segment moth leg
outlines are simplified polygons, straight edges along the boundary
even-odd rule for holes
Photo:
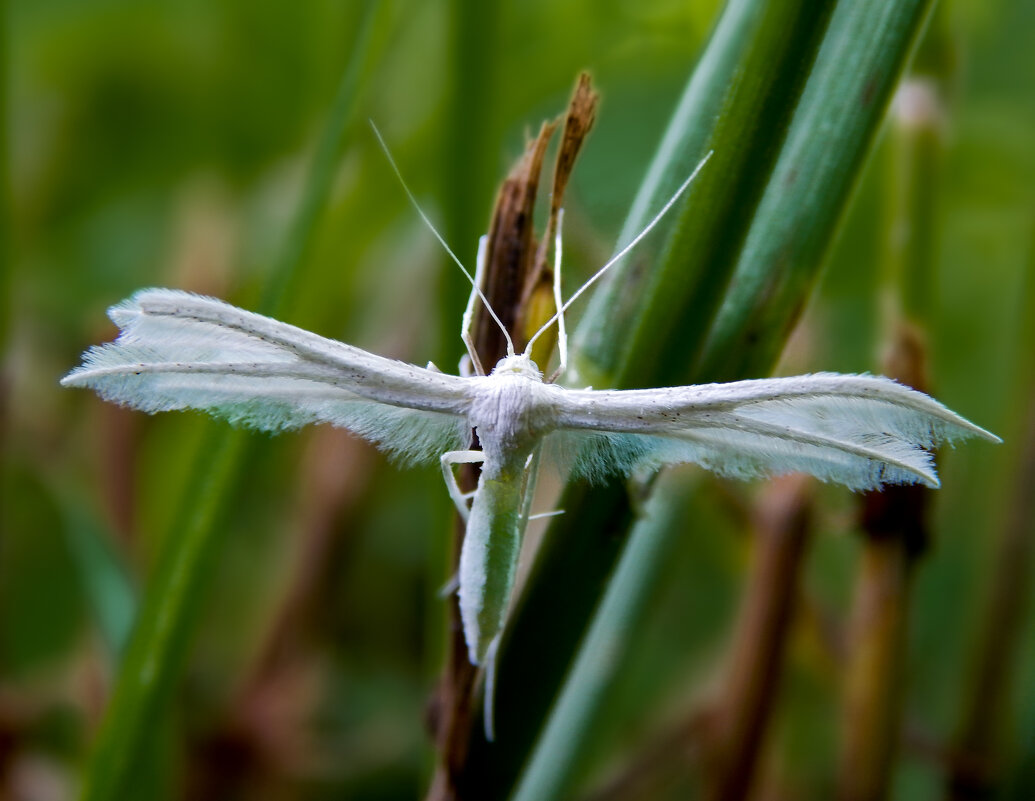
[[[453,471],[453,466],[459,464],[472,464],[485,462],[484,452],[476,450],[465,450],[461,451],[450,451],[442,454],[440,461],[447,489],[462,519],[466,522],[469,516],[469,508],[467,501],[473,494],[464,492],[460,489]]]
[[[444,599],[450,596],[459,589],[459,577],[458,573],[454,573],[451,577],[438,591],[438,596]]]
[[[567,337],[561,290],[562,244],[562,229],[564,214],[564,208],[558,209],[557,228],[555,242],[555,258],[553,287],[555,303],[558,315],[558,345],[559,361],[558,372],[563,373],[567,364]]]
[[[484,661],[483,725],[486,741],[492,744],[495,735],[494,702],[497,667],[497,653],[501,634],[497,634],[488,647]]]
[[[528,517],[529,521],[553,517],[561,515],[565,513],[565,510],[561,509],[559,510],[554,510],[549,512],[545,512],[533,514]]]
[[[633,470],[626,483],[626,490],[632,510],[637,518],[642,518],[648,515],[646,504],[659,472],[653,468],[638,467]]]
[[[553,291],[555,306],[557,313],[557,324],[558,328],[557,345],[559,360],[558,366],[548,379],[548,384],[554,381],[566,370],[567,360],[567,337],[561,288],[562,244],[562,230],[564,211],[562,207],[558,212],[554,254]]]
[[[471,330],[473,323],[473,317],[476,303],[479,298],[479,291],[482,287],[487,259],[488,237],[484,235],[480,237],[476,264],[474,282],[465,311],[462,318],[461,338],[467,349],[467,359],[477,375],[482,376],[486,375],[475,348]],[[461,359],[460,371],[461,375],[469,374],[468,365]]]

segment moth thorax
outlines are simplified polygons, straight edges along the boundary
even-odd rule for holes
[[[467,417],[476,430],[486,453],[493,452],[497,460],[509,459],[512,455],[523,460],[531,444],[536,440],[542,421],[543,411],[541,402],[543,387],[541,381],[513,371],[501,371],[497,369],[489,376],[483,379],[479,392],[472,400]]]
[[[508,355],[500,360],[492,371],[493,374],[516,374],[535,380],[542,381],[542,372],[527,354]]]

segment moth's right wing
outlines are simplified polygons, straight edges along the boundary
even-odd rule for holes
[[[234,423],[272,431],[294,428],[308,423],[325,422],[348,429],[407,461],[425,461],[437,458],[443,451],[462,449],[469,440],[467,380],[388,359],[207,297],[169,289],[145,289],[108,311],[121,330],[117,341],[87,350],[82,365],[63,378],[62,385],[91,387],[106,399],[148,412],[198,408]]]
[[[938,442],[975,436],[995,441],[999,438],[966,420],[928,396],[886,378],[863,375],[815,374],[794,377],[751,380],[730,383],[625,391],[561,390],[555,395],[557,438],[573,440],[567,450],[576,453],[575,470],[592,477],[673,463],[692,462],[732,477],[753,477],[800,471],[856,489],[871,489],[887,483],[921,483],[939,486],[930,451]]]

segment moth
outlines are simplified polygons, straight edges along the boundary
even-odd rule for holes
[[[107,400],[149,412],[198,408],[233,423],[271,432],[313,423],[331,423],[370,441],[405,463],[440,462],[448,491],[466,525],[457,578],[462,623],[471,663],[491,667],[506,617],[541,451],[571,455],[573,473],[595,479],[680,463],[695,463],[725,476],[745,478],[801,471],[860,491],[898,482],[939,486],[930,450],[938,442],[971,437],[1000,440],[926,395],[883,377],[824,373],[713,384],[630,390],[572,389],[546,379],[529,355],[534,341],[552,325],[558,324],[561,371],[567,362],[563,323],[565,312],[580,295],[646,235],[688,187],[703,161],[648,225],[563,304],[560,295],[560,225],[555,238],[555,313],[518,354],[504,328],[509,353],[486,373],[471,345],[470,324],[477,302],[486,302],[481,289],[486,239],[482,238],[476,275],[472,278],[432,226],[432,230],[474,286],[461,327],[472,370],[456,376],[386,358],[214,299],[171,289],[143,289],[108,311],[121,332],[116,341],[86,350],[82,364],[62,379],[63,386],[90,387]],[[480,477],[473,493],[463,494],[452,471],[460,463],[480,463]],[[477,432],[480,450],[471,449],[472,431]]]

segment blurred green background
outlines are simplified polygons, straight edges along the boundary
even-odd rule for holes
[[[605,259],[719,5],[714,2],[381,3],[364,43],[356,41],[363,4],[329,0],[300,3],[7,1],[3,43],[9,219],[3,231],[7,321],[4,337],[3,501],[0,549],[0,798],[74,798],[136,602],[162,537],[172,531],[211,423],[194,413],[145,417],[56,385],[85,347],[114,335],[102,311],[143,285],[184,287],[253,308],[285,248],[307,170],[345,66],[362,43],[353,112],[333,174],[331,196],[299,266],[300,281],[283,318],[378,353],[449,368],[458,360],[463,283],[411,209],[365,121],[376,120],[414,191],[467,264],[488,221],[495,187],[521,151],[526,132],[563,110],[578,71],[589,69],[604,100],[568,193],[568,291]],[[330,429],[262,437],[222,532],[221,552],[178,703],[155,721],[149,761],[133,767],[144,798],[161,786],[169,798],[411,798],[422,794],[434,757],[422,721],[443,655],[444,605],[435,593],[448,577],[449,504],[437,468],[399,470],[366,444]],[[944,131],[933,204],[937,235],[929,334],[934,394],[947,405],[1006,439],[1000,448],[973,443],[941,454],[935,542],[917,575],[906,676],[906,716],[919,744],[905,745],[894,785],[895,798],[941,798],[947,744],[963,711],[1001,533],[1018,502],[1016,480],[1035,380],[1035,255],[1035,3],[958,0],[941,9],[948,56]],[[700,535],[681,542],[655,592],[651,614],[597,733],[590,784],[706,685],[727,637],[746,563],[733,497],[747,504],[758,486],[726,485],[699,498]],[[877,297],[891,152],[881,137],[786,361],[787,370],[876,371],[882,335]],[[824,797],[836,748],[838,684],[833,662],[803,625],[783,685],[770,757],[789,797]],[[805,592],[836,621],[846,614],[857,549],[851,493],[826,487]],[[1035,793],[1035,627],[1024,623],[1002,740],[1012,794]]]

